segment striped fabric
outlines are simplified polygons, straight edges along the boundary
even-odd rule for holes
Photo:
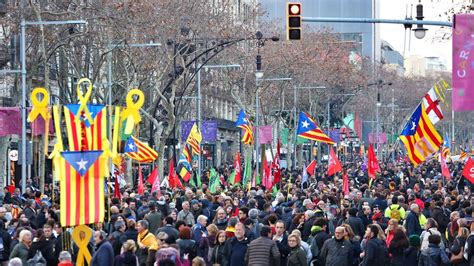
[[[313,119],[307,114],[303,112],[301,112],[299,117],[299,121],[297,130],[297,134],[298,136],[306,139],[313,140],[320,142],[323,142],[329,144],[335,144],[335,142],[329,137],[318,127]]]
[[[130,136],[124,148],[124,151],[126,155],[135,160],[139,162],[147,163],[152,162],[156,160],[158,156],[158,153],[146,144],[140,141],[136,138],[132,136]]]

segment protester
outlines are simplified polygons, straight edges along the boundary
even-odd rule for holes
[[[334,238],[332,238],[324,242],[324,243],[319,256],[322,265],[331,266],[347,266],[352,265],[352,261],[354,254],[352,246],[349,240],[344,240],[345,231],[344,227],[340,226],[335,229],[335,234]]]
[[[268,226],[263,226],[261,232],[261,236],[250,243],[248,247],[245,258],[246,265],[280,265],[280,253],[278,249],[277,244],[271,239],[272,235],[271,228]]]
[[[300,244],[301,244],[301,240],[299,235],[295,234],[292,234],[288,236],[288,242],[289,246],[291,249],[291,251],[288,257],[288,261],[287,265],[290,266],[304,266],[308,265],[308,262],[306,257],[306,253]]]
[[[127,241],[123,243],[121,250],[121,254],[115,256],[115,266],[134,266],[138,265],[138,259],[136,255],[135,254],[136,250],[137,250],[135,241],[131,240],[127,240]]]
[[[441,236],[436,234],[431,234],[428,238],[429,243],[427,248],[423,250],[422,248],[422,250],[419,259],[419,265],[429,265],[431,266],[448,264],[449,263],[449,259],[446,253],[443,249],[440,248],[441,238]]]
[[[19,234],[19,243],[15,245],[9,257],[11,259],[16,258],[20,258],[23,265],[27,265],[27,262],[29,258],[29,250],[31,246],[32,240],[32,234],[29,230],[25,229],[23,229]]]
[[[94,240],[96,247],[96,249],[92,257],[90,265],[93,266],[106,266],[108,265],[113,266],[114,264],[114,254],[112,245],[106,240],[107,236],[105,232],[103,231],[98,231],[94,232]]]
[[[390,261],[392,266],[403,266],[405,262],[404,259],[404,252],[409,246],[409,240],[406,235],[403,229],[402,228],[398,228],[394,230],[394,232],[393,237],[388,245],[388,252],[390,256]]]

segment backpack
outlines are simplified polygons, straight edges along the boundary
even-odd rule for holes
[[[398,208],[394,209],[390,208],[391,211],[390,218],[399,221],[402,219],[400,211],[401,207],[402,206],[398,206]]]
[[[316,240],[316,236],[315,238],[314,236],[310,243],[310,249],[313,256],[313,260],[317,260],[318,259],[320,254],[320,250]]]

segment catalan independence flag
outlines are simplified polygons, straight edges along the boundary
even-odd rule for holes
[[[326,143],[331,144],[335,144],[335,142],[329,137],[318,127],[313,119],[307,114],[303,112],[301,112],[299,117],[299,121],[297,131],[297,135],[300,137],[308,139]]]
[[[104,144],[107,140],[107,115],[105,105],[87,105],[92,119],[95,121],[91,124],[85,116],[81,117],[81,121],[76,121],[76,117],[80,106],[79,104],[69,104],[64,106],[64,114],[66,125],[66,129],[70,151],[78,151],[82,149],[82,144],[84,144],[86,150],[102,150]],[[82,127],[85,126],[85,132],[82,132]]]
[[[242,142],[245,144],[251,145],[253,142],[253,133],[251,124],[246,115],[244,111],[245,110],[241,110],[237,119],[236,123],[236,127],[242,128],[244,131],[243,137],[242,138]]]
[[[124,150],[125,154],[131,158],[140,162],[146,163],[148,162],[152,162],[156,160],[158,156],[158,153],[146,144],[140,141],[136,138],[132,136],[130,136],[125,145]]]
[[[425,107],[423,103],[420,103],[408,121],[400,135],[400,139],[404,144],[407,150],[409,159],[416,166],[423,162],[428,157],[439,150],[443,140],[429,119],[425,111]]]
[[[105,174],[101,169],[108,164],[108,159],[102,156],[103,151],[74,151],[70,152],[61,152],[60,159],[60,187],[61,191],[60,195],[61,223],[62,227],[103,222],[105,213],[105,201],[104,178]]]

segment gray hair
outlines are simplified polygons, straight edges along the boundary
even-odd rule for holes
[[[228,225],[232,227],[235,227],[238,222],[239,224],[239,219],[236,217],[231,217],[228,222]]]
[[[305,215],[309,217],[310,218],[314,216],[314,212],[311,210],[307,210],[305,213]]]
[[[416,209],[420,207],[415,203],[412,203],[410,206],[410,210],[415,210]]]
[[[200,215],[197,217],[197,221],[202,221],[203,219],[207,221],[208,219],[208,217],[204,215]]]
[[[150,228],[149,227],[149,223],[145,220],[138,220],[140,221],[136,222],[146,229]]]
[[[19,242],[23,242],[25,237],[30,236],[28,237],[32,238],[32,234],[29,230],[25,229],[21,231],[19,235]]]
[[[14,258],[13,258],[9,261],[8,266],[22,266],[22,262],[20,258],[16,257]]]
[[[168,239],[168,237],[169,237],[167,233],[163,232],[159,232],[156,237],[160,239]]]
[[[60,262],[67,261],[71,261],[72,259],[71,254],[67,251],[61,251],[59,255],[59,260]]]

